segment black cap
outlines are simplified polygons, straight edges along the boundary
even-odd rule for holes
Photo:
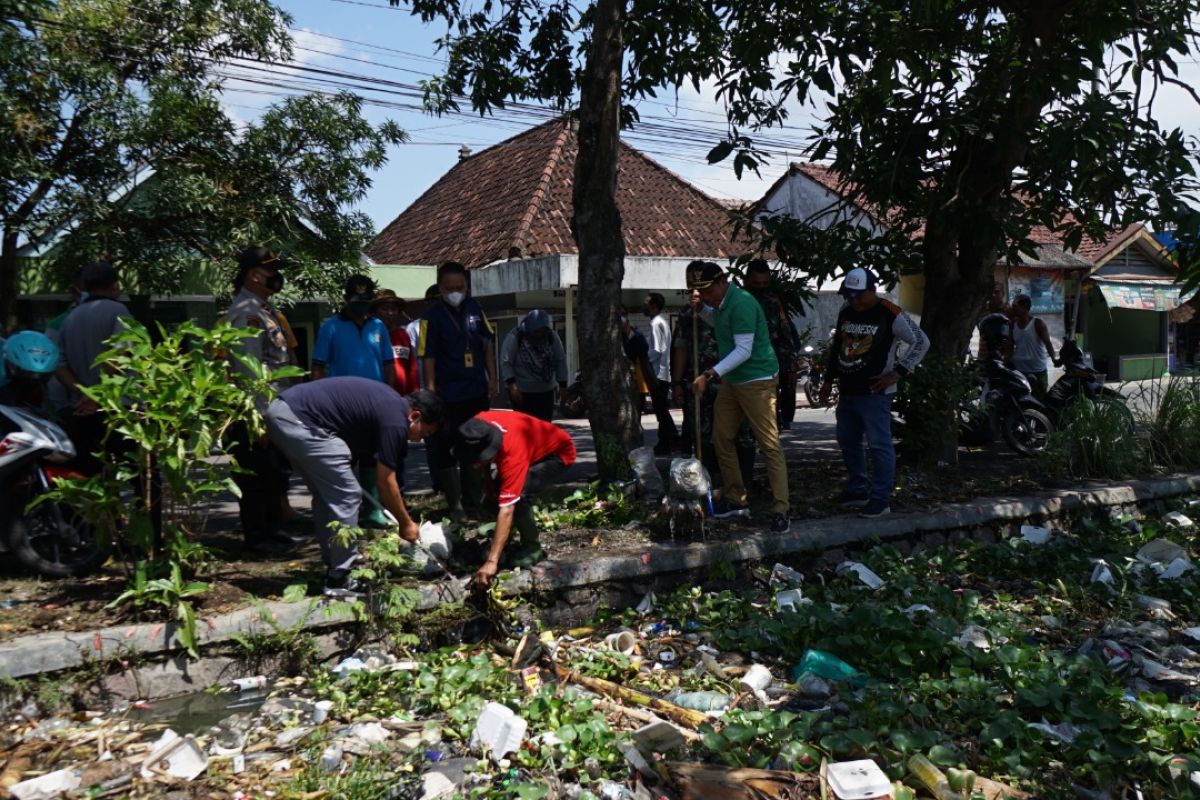
[[[693,261],[686,267],[686,280],[688,289],[706,289],[724,274],[722,268],[714,262],[708,261]]]
[[[115,268],[109,261],[100,260],[86,264],[81,273],[81,278],[85,290],[102,289],[118,283],[118,274]]]
[[[269,249],[263,246],[251,246],[242,251],[238,256],[237,260],[239,272],[243,272],[255,267],[262,267],[270,269],[280,269],[288,265],[285,260],[277,256]]]
[[[473,418],[462,424],[458,429],[458,441],[455,448],[456,454],[462,462],[475,463],[489,461],[495,457],[501,445],[502,439],[502,432],[498,427],[477,418]]]

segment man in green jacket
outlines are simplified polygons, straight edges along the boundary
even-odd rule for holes
[[[766,461],[772,496],[770,531],[783,534],[790,530],[787,468],[779,436],[776,409],[779,366],[768,335],[766,319],[759,303],[749,292],[730,283],[724,271],[714,262],[694,261],[687,266],[687,287],[699,290],[701,299],[711,311],[720,360],[695,378],[692,390],[702,397],[709,382],[720,376],[721,383],[714,406],[713,439],[724,487],[721,500],[713,512],[716,517],[750,516],[747,495],[739,467],[736,444],[738,429],[743,419],[748,421]]]

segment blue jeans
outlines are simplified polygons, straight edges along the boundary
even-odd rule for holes
[[[846,492],[852,494],[869,494],[870,499],[890,502],[895,480],[895,453],[891,430],[891,410],[893,394],[870,394],[866,395],[841,395],[836,410],[837,441],[841,449],[848,474]],[[868,483],[866,456],[863,446],[864,433],[871,454],[872,480]]]

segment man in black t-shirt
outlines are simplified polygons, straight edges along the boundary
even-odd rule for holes
[[[402,398],[386,383],[365,378],[348,376],[329,378],[291,387],[271,403],[264,416],[269,437],[305,478],[313,497],[313,519],[326,568],[325,595],[350,596],[358,593],[349,573],[357,555],[354,547],[340,544],[329,526],[334,522],[355,528],[363,491],[352,464],[362,458],[373,458],[377,463],[375,476],[382,504],[397,520],[402,538],[410,542],[418,541],[418,526],[407,511],[402,495],[404,459],[410,442],[424,439],[436,430],[442,418],[442,403],[433,393],[421,390]]]

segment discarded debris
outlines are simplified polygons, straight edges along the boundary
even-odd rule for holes
[[[823,651],[811,649],[806,652],[792,673],[797,681],[806,673],[831,681],[842,681],[856,683],[863,681],[863,675],[855,668],[836,656]]]
[[[781,563],[777,563],[773,566],[769,581],[770,585],[775,586],[799,587],[803,582],[803,575],[796,570]]]
[[[187,781],[193,780],[206,770],[208,761],[207,757],[191,735],[181,737],[173,730],[167,728],[153,747],[143,763],[141,774],[143,778],[150,778],[159,773],[166,773],[172,777]]]
[[[826,776],[830,787],[839,800],[869,800],[887,795],[891,792],[892,784],[887,776],[874,761],[867,759],[854,761],[828,764]]]
[[[527,722],[508,707],[494,702],[489,702],[484,708],[477,722],[470,740],[470,748],[479,749],[497,761],[509,752],[516,752],[524,739],[527,728]]]
[[[1194,523],[1190,518],[1178,511],[1172,511],[1163,516],[1163,521],[1168,527],[1181,528],[1181,529],[1194,527]]]
[[[9,793],[17,800],[54,800],[81,787],[81,778],[79,772],[72,770],[62,769],[15,784],[9,788]]]
[[[1053,532],[1050,528],[1028,525],[1022,525],[1020,529],[1020,537],[1026,542],[1035,545],[1045,545],[1050,539]]]
[[[645,752],[654,753],[666,753],[674,749],[685,745],[687,741],[679,729],[667,721],[660,720],[648,724],[634,731],[632,735],[639,748]]]
[[[804,604],[805,600],[800,589],[795,588],[779,591],[776,596],[776,607],[779,612],[797,612],[800,605]]]
[[[862,583],[870,589],[877,590],[885,585],[885,581],[865,565],[859,562],[851,561],[844,561],[837,568],[837,574],[842,575],[855,574]]]

